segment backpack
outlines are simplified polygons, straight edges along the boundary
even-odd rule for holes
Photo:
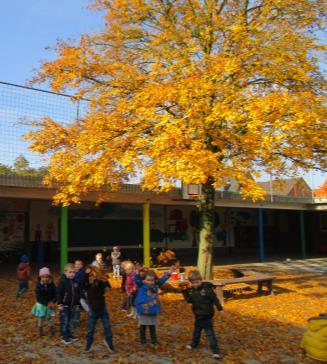
[[[320,314],[320,316],[311,318],[307,321],[309,322],[306,332],[304,334],[301,344],[302,348],[309,357],[323,362],[327,361],[327,313],[323,314]]]

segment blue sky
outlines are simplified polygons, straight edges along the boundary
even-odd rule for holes
[[[10,0],[1,2],[0,42],[1,46],[0,69],[0,81],[23,85],[33,77],[34,69],[38,68],[43,60],[49,60],[55,57],[55,52],[46,49],[47,46],[54,47],[57,39],[78,38],[81,34],[100,30],[103,24],[100,13],[91,11],[87,7],[91,2],[84,0]],[[0,163],[11,164],[19,154],[25,155],[33,167],[39,166],[42,162],[39,155],[28,150],[28,145],[21,137],[28,132],[29,127],[19,123],[22,117],[39,118],[48,115],[58,120],[67,121],[74,119],[76,106],[71,104],[67,99],[49,95],[6,86],[0,84]],[[46,88],[42,84],[40,88]]]
[[[50,59],[54,54],[44,49],[47,46],[54,46],[57,38],[65,39],[70,38],[75,38],[80,35],[87,32],[91,32],[99,29],[103,23],[99,13],[90,11],[86,8],[89,2],[85,0],[9,0],[1,2],[0,42],[1,46],[0,69],[0,80],[8,82],[23,84],[32,77],[34,68],[37,68],[41,60]]]
[[[103,24],[100,13],[90,11],[87,7],[91,2],[83,0],[2,0],[1,5],[0,42],[1,46],[0,69],[0,81],[18,84],[24,84],[33,77],[33,69],[38,68],[42,60],[49,60],[55,57],[54,52],[44,49],[48,46],[55,46],[57,38],[64,39],[72,38],[76,39],[81,34],[100,30]],[[0,131],[0,139],[6,143],[0,143],[0,162],[11,163],[19,152],[27,155],[32,164],[36,165],[40,164],[40,158],[28,152],[26,143],[18,141],[18,135],[24,129],[24,134],[28,127],[10,132],[8,127],[4,128],[4,124],[12,122],[22,116],[22,111],[36,115],[32,109],[35,104],[25,107],[25,111],[17,110],[17,99],[22,97],[18,92],[14,94],[10,93],[13,105],[7,102],[0,112],[0,123],[2,127]],[[314,171],[312,179],[312,174],[305,175],[307,182],[315,188],[321,185],[326,175]],[[48,101],[44,99],[44,105],[39,107],[38,112],[43,113]],[[1,93],[0,87],[0,103],[2,97],[9,99],[9,94]],[[11,142],[15,137],[15,143]],[[320,38],[324,38],[323,33]],[[70,108],[68,114],[72,112]],[[52,112],[53,117],[56,114]]]

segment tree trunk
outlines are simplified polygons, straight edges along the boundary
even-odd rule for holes
[[[201,223],[200,228],[200,238],[198,256],[198,269],[202,275],[203,279],[212,279],[213,253],[213,240],[214,214],[215,210],[214,199],[215,191],[209,179],[207,183],[202,186],[202,194],[200,202],[200,219]]]

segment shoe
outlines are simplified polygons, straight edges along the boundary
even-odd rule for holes
[[[86,353],[90,352],[92,344],[93,343],[87,343],[84,349],[84,353]]]
[[[134,317],[136,314],[136,310],[134,306],[132,306],[131,309],[130,314],[129,312],[128,317],[130,317],[134,318]]]
[[[73,342],[75,342],[79,340],[79,338],[73,335],[72,335],[68,337],[70,338],[69,339]]]
[[[215,353],[215,355],[214,353],[212,357],[215,359],[222,359],[222,355],[218,353]]]
[[[190,350],[194,349],[192,348],[194,347],[190,344],[186,345],[186,348]]]
[[[61,342],[65,344],[66,345],[72,344],[74,342],[69,338],[63,338],[62,336],[61,341]]]
[[[107,348],[109,352],[109,353],[114,354],[115,352],[115,351],[112,345],[109,345],[105,339],[104,342],[104,343]]]

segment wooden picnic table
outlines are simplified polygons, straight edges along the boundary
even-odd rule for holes
[[[210,282],[215,286],[215,290],[218,297],[222,304],[224,303],[224,291],[226,292],[229,290],[224,290],[224,287],[227,286],[239,284],[245,284],[245,288],[249,284],[257,284],[257,293],[263,293],[263,287],[266,286],[266,292],[271,295],[272,291],[272,282],[275,277],[261,273],[250,271],[241,271],[244,275],[241,277],[229,279],[224,279],[206,280],[206,282]]]
[[[223,305],[225,298],[224,294],[225,294],[237,291],[241,291],[249,289],[251,284],[257,284],[257,291],[259,294],[263,293],[272,294],[272,282],[274,278],[273,276],[258,272],[254,271],[246,270],[232,269],[235,276],[235,278],[220,279],[208,280],[204,280],[204,282],[208,282],[214,285],[216,294]],[[171,289],[176,293],[181,293],[181,292],[178,286],[180,282],[184,282],[181,280],[168,279],[171,285]],[[263,288],[267,288],[264,290]]]

